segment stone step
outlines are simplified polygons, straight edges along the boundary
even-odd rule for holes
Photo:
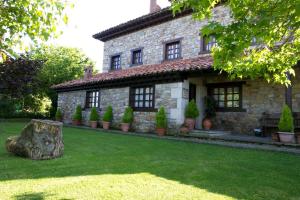
[[[196,129],[198,130],[194,130],[189,133],[189,135],[194,136],[222,136],[231,134],[231,132],[225,131],[209,130],[202,130]]]

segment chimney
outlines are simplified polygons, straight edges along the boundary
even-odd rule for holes
[[[92,77],[93,73],[93,67],[91,66],[87,66],[86,68],[85,66],[84,73],[84,79],[88,79]]]
[[[157,4],[157,0],[150,0],[150,13],[153,13],[158,11],[161,10],[161,7]]]

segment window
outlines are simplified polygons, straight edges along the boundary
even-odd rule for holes
[[[220,111],[242,111],[242,87],[241,83],[224,83],[222,84],[214,84],[208,85],[208,92],[209,96],[213,97],[213,98],[216,102],[217,110]]]
[[[212,36],[207,36],[203,37],[203,51],[205,52],[209,52],[211,51],[213,47],[217,45],[217,43],[216,39],[214,35],[210,35]]]
[[[121,69],[121,56],[119,55],[115,55],[117,56],[112,56],[111,59],[111,70],[117,70]]]
[[[133,109],[138,111],[141,110],[141,111],[152,110],[154,109],[154,94],[155,90],[154,86],[145,86],[143,87],[135,87],[130,89],[130,104]]]
[[[99,91],[88,91],[86,95],[86,108],[91,108],[95,107],[98,108],[100,107],[99,98],[100,100],[99,95]]]
[[[132,65],[137,65],[142,64],[143,60],[142,62],[142,49],[137,49],[139,50],[133,50],[132,53]]]
[[[177,59],[181,57],[181,46],[180,41],[176,41],[176,42],[167,43],[165,47],[165,60],[170,60]]]

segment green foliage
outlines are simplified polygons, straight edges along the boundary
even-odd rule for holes
[[[123,123],[131,123],[133,122],[134,116],[133,109],[131,107],[127,107],[125,110],[122,120]]]
[[[186,107],[185,112],[185,116],[186,118],[190,118],[194,119],[198,117],[199,115],[199,111],[195,102],[195,100],[191,100]]]
[[[231,24],[225,25],[220,22],[212,21],[201,30],[202,36],[215,35],[218,43],[217,47],[213,48],[212,53],[214,60],[213,66],[217,70],[224,71],[229,74],[230,78],[249,78],[253,79],[258,78],[263,78],[269,82],[285,84],[291,84],[286,75],[287,72],[295,76],[293,68],[300,59],[300,34],[299,11],[299,0],[260,0],[256,1],[248,0],[232,0],[223,2],[224,5],[230,8],[233,20]],[[204,0],[200,1],[190,0],[172,0],[172,9],[174,14],[182,11],[185,9],[193,9],[193,15],[195,19],[200,20],[211,17],[213,8],[222,1],[220,0]],[[251,44],[254,36],[258,42],[255,49]]]
[[[30,58],[36,60],[43,60],[44,62],[41,70],[38,77],[40,83],[38,92],[40,96],[46,96],[51,99],[53,108],[51,113],[55,112],[57,104],[57,95],[55,91],[51,87],[53,85],[72,80],[82,78],[84,74],[84,68],[87,66],[94,66],[94,64],[80,49],[58,46],[49,45],[51,46],[42,45],[41,47],[34,49],[30,52]]]
[[[164,107],[163,106],[161,107],[160,108],[156,115],[156,127],[159,128],[167,128],[167,119]]]
[[[55,115],[55,118],[58,120],[62,119],[62,113],[60,109],[58,108]]]
[[[7,53],[14,55],[16,51],[20,50],[27,49],[31,43],[37,43],[40,41],[46,41],[52,37],[57,35],[57,26],[63,23],[67,23],[68,19],[66,15],[65,9],[71,5],[68,1],[62,0],[25,0],[9,1],[1,0],[0,5],[0,60],[6,60]],[[28,42],[24,43],[25,39]]]
[[[94,106],[91,110],[90,115],[90,121],[98,121],[99,119],[99,115],[96,108]]]
[[[80,105],[79,104],[76,108],[76,110],[72,118],[74,120],[80,120],[81,122],[82,118],[82,109]]]
[[[103,121],[107,122],[111,122],[113,118],[113,111],[112,106],[109,105],[106,110],[106,111],[103,116]]]
[[[278,125],[279,131],[284,132],[294,132],[294,121],[292,113],[290,108],[288,107],[290,106],[284,105],[281,115],[280,120]]]
[[[205,99],[205,108],[206,106],[205,113],[206,117],[211,118],[216,116],[216,102],[212,97],[208,96],[206,96]]]

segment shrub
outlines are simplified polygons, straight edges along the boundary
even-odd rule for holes
[[[125,110],[122,120],[123,123],[132,123],[134,118],[133,111],[134,110],[130,107],[127,107]]]
[[[58,107],[55,115],[55,119],[60,120],[58,119],[62,119],[62,113],[60,109]]]
[[[107,122],[111,122],[113,118],[113,111],[111,106],[108,106],[105,113],[104,113],[103,117],[103,121]]]
[[[185,112],[185,116],[186,118],[190,118],[194,119],[198,117],[199,115],[199,111],[195,102],[195,100],[191,100],[186,107]]]
[[[98,121],[99,119],[99,115],[96,108],[94,106],[91,110],[90,115],[90,121]]]
[[[160,108],[157,114],[156,115],[156,127],[159,128],[167,128],[167,120],[165,110],[163,106],[161,107]]]
[[[292,113],[289,107],[290,106],[284,105],[283,108],[280,119],[278,127],[279,129],[279,131],[284,132],[294,132],[294,121]]]
[[[211,118],[216,116],[216,102],[212,97],[208,96],[207,95],[204,99],[205,103],[205,107],[206,107],[205,111],[205,115],[207,118]]]
[[[73,120],[80,120],[81,122],[82,118],[82,109],[80,105],[79,104],[76,108],[76,110],[73,116]]]

